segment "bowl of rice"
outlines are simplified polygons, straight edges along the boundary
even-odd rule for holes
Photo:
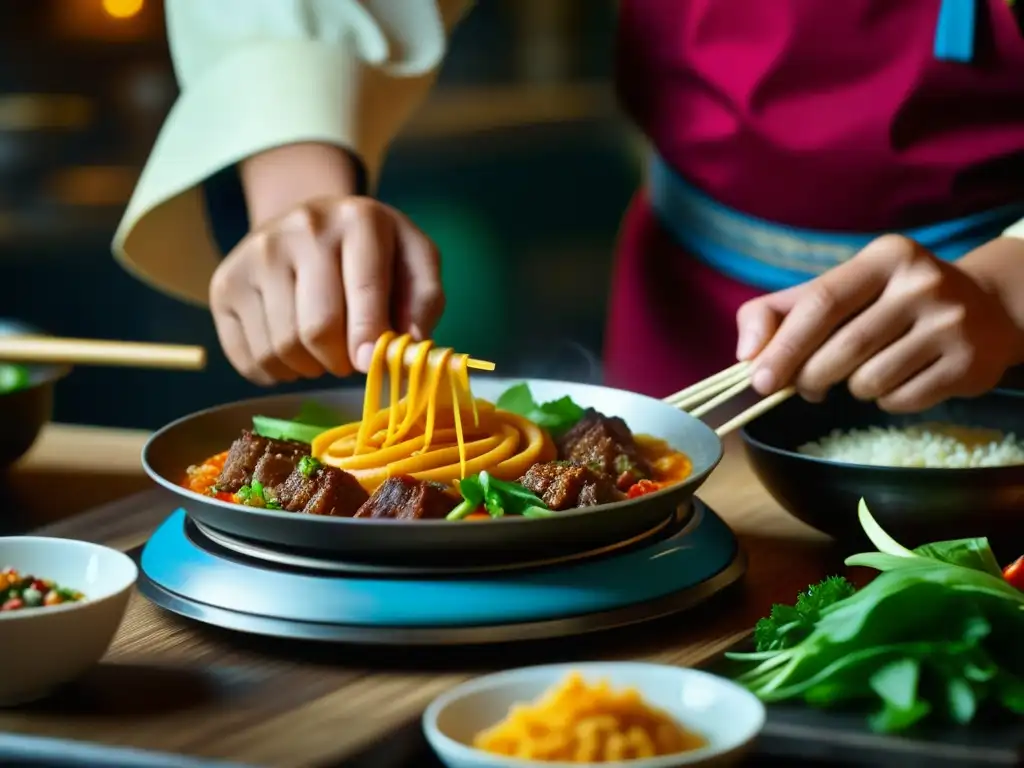
[[[823,403],[813,404],[794,397],[749,424],[742,433],[750,463],[760,481],[786,511],[813,527],[853,546],[863,546],[863,535],[857,520],[857,503],[862,496],[883,528],[910,547],[936,540],[988,536],[996,553],[1015,558],[1024,546],[1024,391],[996,390],[978,398],[952,400],[921,414],[901,415],[886,413],[871,403],[858,401],[844,388],[836,388]]]

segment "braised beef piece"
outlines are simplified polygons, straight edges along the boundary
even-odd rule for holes
[[[264,455],[269,454],[292,458],[292,465],[301,456],[309,453],[309,445],[293,441],[276,440],[260,436],[248,430],[244,430],[238,439],[233,442],[221,473],[216,484],[217,491],[236,493],[241,487],[251,483],[258,464]]]
[[[265,489],[265,495],[278,503],[285,511],[327,516],[352,517],[370,497],[352,474],[311,460],[306,466],[301,460],[299,464],[284,481],[275,487]]]
[[[651,468],[641,455],[631,431],[623,420],[617,417],[608,417],[591,408],[586,410],[580,421],[559,440],[559,455],[562,459],[584,465],[594,471],[605,474],[613,478],[617,487],[624,491],[641,479],[650,478]]]
[[[558,511],[579,507],[586,507],[621,500],[625,496],[618,491],[609,476],[593,470],[582,464],[566,461],[554,461],[532,465],[518,482],[525,488],[539,496],[550,509]]]
[[[401,520],[428,519],[442,519],[460,502],[444,484],[418,480],[410,476],[404,475],[387,478],[355,514],[356,518],[387,518]]]
[[[266,488],[271,488],[281,485],[295,469],[300,457],[271,452],[267,452],[262,455],[258,462],[252,475],[252,481],[259,482]]]

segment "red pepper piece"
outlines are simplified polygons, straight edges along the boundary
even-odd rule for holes
[[[1024,590],[1024,555],[1006,567],[1003,571],[1004,579],[1010,584],[1020,590]]]
[[[0,611],[10,611],[23,608],[25,603],[19,598],[12,598],[0,605]]]
[[[656,482],[648,480],[640,480],[629,488],[627,492],[627,497],[633,499],[651,493],[660,489],[661,485]]]

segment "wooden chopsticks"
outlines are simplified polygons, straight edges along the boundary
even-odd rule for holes
[[[746,362],[740,362],[684,389],[665,398],[664,401],[699,418],[747,390],[751,385],[751,365]],[[795,390],[791,387],[774,393],[763,399],[717,428],[715,433],[722,437],[742,427],[795,394]]]
[[[18,363],[89,365],[174,370],[202,370],[206,363],[206,352],[204,347],[151,343],[63,338],[36,335],[0,336],[0,361]]]

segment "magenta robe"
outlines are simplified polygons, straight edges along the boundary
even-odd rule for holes
[[[664,160],[683,178],[715,201],[747,214],[794,227],[843,232],[897,231],[951,219],[1024,200],[1024,37],[1006,0],[979,0],[972,63],[937,60],[933,48],[941,0],[621,0],[617,80],[623,106]],[[677,246],[654,217],[642,190],[627,211],[620,236],[606,337],[606,380],[610,385],[662,396],[735,362],[735,311],[759,290],[716,273]]]

